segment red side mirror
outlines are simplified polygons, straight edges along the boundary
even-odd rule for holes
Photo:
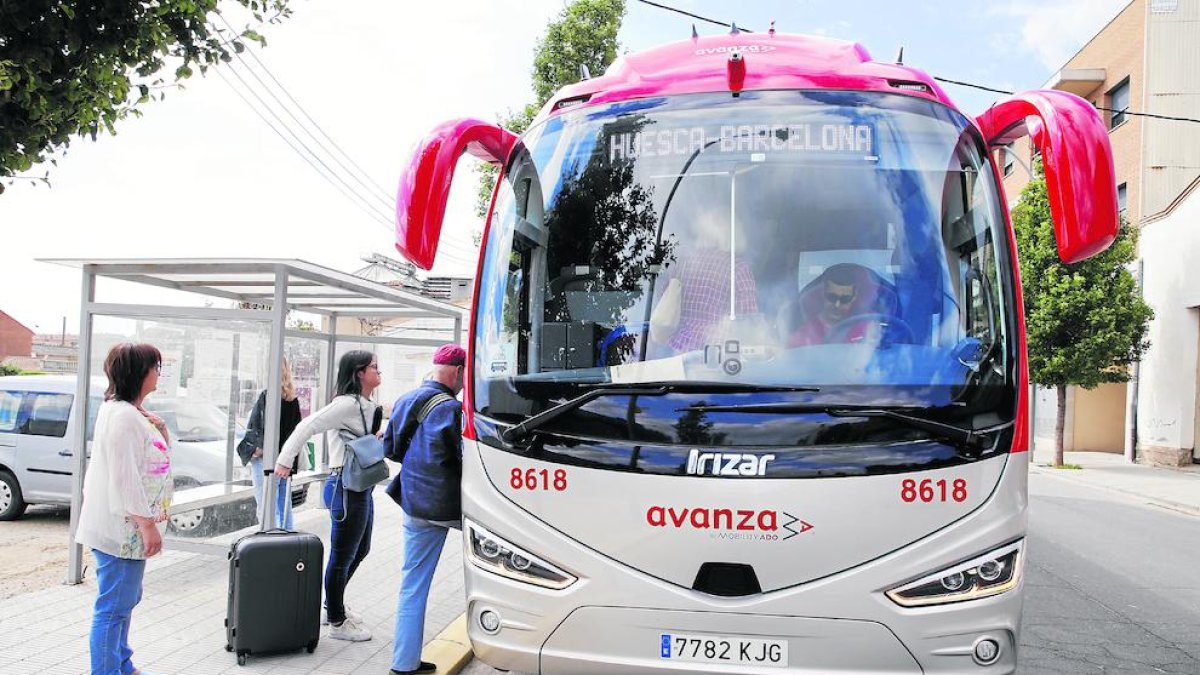
[[[497,125],[473,119],[460,119],[446,122],[435,128],[418,146],[400,179],[396,210],[396,249],[421,269],[428,270],[433,266],[449,193],[458,159],[466,152],[494,164],[503,164],[517,140],[517,136]]]
[[[1017,94],[996,104],[976,119],[990,147],[1004,145],[1021,136],[1031,135],[1042,156],[1049,200],[1060,258],[1067,263],[1078,262],[1107,248],[1115,238],[1119,227],[1117,197],[1111,148],[1105,124],[1091,103],[1073,94],[1055,90],[1037,90]],[[1029,118],[1036,118],[1036,123],[1028,123]]]

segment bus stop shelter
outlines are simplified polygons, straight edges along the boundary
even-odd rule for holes
[[[323,400],[313,402],[322,406],[332,395],[336,359],[340,344],[383,345],[433,349],[447,342],[461,343],[465,308],[300,260],[284,259],[48,259],[42,261],[81,269],[81,299],[77,390],[73,403],[75,419],[86,420],[97,397],[95,376],[102,373],[103,345],[96,345],[95,321],[109,317],[138,321],[200,322],[213,326],[251,326],[266,339],[266,402],[263,447],[263,467],[273,467],[279,440],[280,397],[285,340],[292,339],[323,342]],[[233,467],[235,406],[229,407],[225,482],[179,492],[171,509],[199,509],[245,497],[246,487],[233,485],[229,479]],[[88,424],[75,424],[70,528],[71,532],[68,584],[82,581],[82,548],[74,542],[87,463]],[[157,304],[99,301],[96,284],[108,279],[185,293],[155,293],[178,298],[181,302]],[[259,527],[274,522],[274,480],[266,480]],[[204,543],[172,542],[167,546],[222,554],[226,548]],[[302,330],[288,325],[290,312],[315,317]],[[320,480],[329,467],[321,466],[297,480]],[[189,293],[204,296],[204,305],[186,302]],[[365,334],[351,334],[350,328],[370,325]]]

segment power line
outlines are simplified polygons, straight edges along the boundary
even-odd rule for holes
[[[270,106],[239,73],[231,63],[229,70],[234,76],[278,124],[273,123],[263,113],[218,67],[214,69],[222,79],[260,119],[312,168],[322,177],[371,218],[373,222],[390,233],[394,233],[394,226],[391,213],[383,212],[370,205],[342,179],[340,175],[321,159]],[[439,243],[447,246],[442,248],[444,256],[451,262],[467,265],[474,264],[476,253],[453,249],[456,242],[446,240]],[[290,135],[292,140],[281,131],[280,127]]]
[[[732,24],[727,23],[650,0],[637,0],[642,3],[661,9],[693,18],[708,23],[732,29]],[[1125,110],[1120,110],[1099,106],[1093,106],[1098,110],[1114,113],[1120,113],[1130,116],[1143,117],[1162,120],[1200,123],[1200,119],[1193,118],[1162,115]],[[1000,94],[1011,95],[1016,92],[984,86],[967,82],[934,76],[933,79],[938,81]],[[750,29],[739,26],[738,31],[752,33]]]
[[[251,50],[251,55],[267,75],[313,126],[366,178],[372,182],[377,194],[335,156],[333,152],[300,121],[245,60],[235,51],[238,60],[276,103],[337,165],[360,185],[368,190],[368,194],[380,202],[386,210],[377,210],[359,202],[365,198],[348,183],[296,134],[291,125],[277,114],[271,104],[258,95],[253,86],[240,76],[236,68],[231,64],[230,69],[234,75],[271,115],[325,170],[329,175],[322,171],[299,149],[278,131],[277,127],[265,118],[255,109],[256,114],[266,123],[331,184],[330,175],[342,185],[335,185],[344,196],[351,199],[389,232],[393,232],[394,202],[389,194],[372,179],[321,127],[270,71],[264,63]],[[445,258],[452,262],[464,265],[474,265],[479,252],[450,239],[445,239],[438,243]],[[232,33],[236,31],[222,15],[221,19]],[[236,93],[254,110],[253,105],[235,89]],[[379,193],[388,196],[380,198]]]
[[[386,207],[393,207],[392,197],[388,192],[377,185],[368,185],[352,171],[314,134],[293,114],[289,107],[283,102],[242,56],[235,47],[234,56],[246,69],[262,88],[303,131],[324,150],[333,161],[354,180],[367,190],[366,194],[378,200]],[[303,115],[320,131],[320,128],[281,83],[273,75],[263,62],[255,56],[252,50],[248,50],[262,69]],[[236,35],[236,31],[224,16],[217,12],[217,17]],[[337,148],[335,143],[321,129],[321,134]]]
[[[299,136],[257,92],[245,79],[231,63],[228,69],[248,92],[287,133],[335,180],[346,189],[342,192],[358,203],[366,208],[366,203],[341,176],[326,164],[317,153],[312,150]],[[379,211],[371,208],[373,215],[387,227],[389,222],[387,218],[381,216]],[[295,146],[289,143],[293,150],[300,152]],[[268,121],[268,124],[278,131],[276,127]],[[226,77],[225,82],[232,84]],[[218,66],[217,73],[221,72]],[[245,96],[241,96],[245,102]]]
[[[728,28],[732,28],[733,24],[723,22],[663,4],[649,0],[637,0],[644,4],[693,18],[708,23]],[[755,31],[746,28],[738,27],[739,31],[751,33]]]
[[[221,70],[222,69],[218,67],[213,69],[218,75],[257,116],[299,156],[324,179],[349,199],[376,222],[388,227],[387,221],[379,222],[379,213],[369,207],[339,185],[308,156],[304,151],[299,148],[280,131],[232,82]]]
[[[1095,105],[1095,109],[1108,112],[1122,114],[1130,116],[1143,117],[1171,121],[1178,121],[1196,123],[1200,123],[1200,119],[1155,114],[1131,111],[1127,109],[1116,109]],[[936,76],[932,79],[939,81],[966,87],[978,89],[1000,94],[1011,95],[1016,92],[987,87],[971,83],[953,80]]]

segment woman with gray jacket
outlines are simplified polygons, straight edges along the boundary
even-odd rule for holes
[[[328,506],[332,523],[329,558],[325,572],[326,609],[331,638],[358,642],[371,639],[371,634],[362,623],[361,617],[345,608],[344,595],[347,583],[370,550],[374,509],[372,492],[348,490],[342,483],[341,471],[345,460],[345,445],[339,433],[333,440],[329,461],[331,473],[323,487],[324,503]],[[291,474],[293,465],[308,439],[326,431],[347,431],[355,437],[371,433],[379,433],[383,411],[369,398],[382,381],[374,353],[355,349],[343,355],[339,362],[336,395],[330,403],[301,422],[284,444],[276,461],[275,475],[283,479]]]

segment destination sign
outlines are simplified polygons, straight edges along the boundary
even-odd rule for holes
[[[727,125],[719,127],[715,136],[711,133],[712,127],[701,126],[651,130],[614,134],[609,139],[609,161],[664,156],[689,155],[706,148],[706,152],[739,153],[840,153],[873,156],[875,147],[873,128],[865,124],[799,124]]]

